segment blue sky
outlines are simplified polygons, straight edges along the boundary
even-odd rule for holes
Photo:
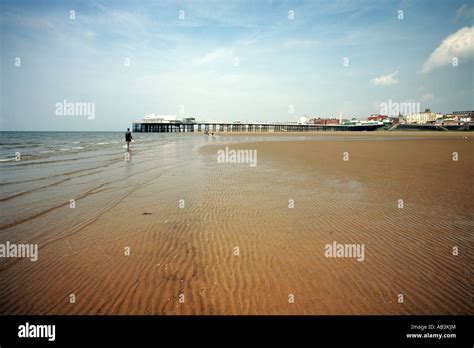
[[[419,102],[421,107],[444,113],[452,111],[473,109],[473,89],[474,55],[473,36],[474,6],[472,1],[354,1],[221,1],[19,1],[1,0],[1,107],[0,130],[121,130],[148,113],[171,114],[211,121],[296,121],[301,115],[330,117],[339,116],[364,118],[379,111],[382,102]],[[56,104],[62,101],[95,103],[95,118],[55,115]],[[453,57],[458,58],[458,66],[451,65]],[[76,18],[70,19],[71,9]],[[15,65],[19,56],[21,65]]]

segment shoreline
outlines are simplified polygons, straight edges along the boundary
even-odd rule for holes
[[[306,136],[310,135],[312,136],[316,135],[321,136],[332,136],[336,135],[343,136],[353,135],[362,136],[391,136],[395,137],[402,136],[427,136],[444,137],[442,136],[450,137],[455,136],[464,137],[474,133],[469,132],[447,131],[443,132],[439,131],[373,131],[369,132],[359,131],[317,131],[313,132],[214,132],[214,135],[234,135],[239,136],[243,135],[250,136]],[[199,135],[205,133],[201,132],[193,132]],[[184,133],[188,135],[193,133]]]

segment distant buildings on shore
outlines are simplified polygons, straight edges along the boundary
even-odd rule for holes
[[[474,122],[474,111],[455,111],[451,113],[447,114],[443,114],[431,111],[430,109],[427,109],[423,112],[421,112],[407,115],[406,120],[406,124],[434,124],[438,125],[453,124],[461,125],[465,123]]]
[[[367,124],[382,124],[388,127],[398,124],[439,125],[460,125],[467,123],[474,122],[474,111],[457,111],[447,114],[433,112],[429,109],[424,109],[426,111],[409,114],[405,116],[400,114],[398,117],[393,117],[386,115],[371,114],[366,120],[362,120],[354,118],[349,119],[335,118],[307,117],[307,123],[312,124],[341,124],[345,125],[354,124],[362,125]]]
[[[397,117],[375,114],[368,116],[366,120],[361,120],[354,117],[349,119],[343,118],[341,114],[337,117],[315,117],[303,116],[296,122],[274,122],[271,124],[280,125],[299,125],[334,126],[378,126],[387,129],[394,129],[399,126],[408,127],[419,125],[437,127],[461,126],[472,127],[474,122],[474,111],[456,111],[446,114],[431,111],[430,109],[426,109],[422,112],[411,113],[405,116],[401,114]],[[198,121],[193,117],[186,117],[178,119],[175,115],[166,115],[150,114],[133,123],[133,131],[139,131],[146,129],[154,130],[189,131],[194,128],[194,125],[210,123],[211,124],[220,124],[221,122],[214,122]],[[222,122],[225,124],[229,124],[238,125],[243,123],[239,120],[233,122]],[[269,122],[258,122],[252,124],[265,126]]]
[[[319,118],[312,118],[313,124],[339,124],[339,119],[335,118],[323,118],[317,117]]]
[[[361,120],[356,118],[346,119],[341,118],[343,117],[335,118],[323,118],[319,117],[315,118],[309,118],[307,123],[311,124],[324,125],[338,125],[336,124],[345,125],[391,125],[399,123],[399,117],[391,117],[384,115],[371,115],[365,120]]]
[[[448,122],[452,121],[459,122],[474,122],[474,111],[455,111],[451,113],[444,115],[443,120],[447,121]]]
[[[420,112],[407,115],[406,118],[406,123],[409,124],[430,124],[434,123],[439,119],[443,119],[443,114],[439,113],[433,112],[432,113],[430,109],[426,109],[424,112]]]

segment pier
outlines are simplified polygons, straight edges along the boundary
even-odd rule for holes
[[[199,122],[188,123],[180,122],[172,122],[168,123],[160,122],[137,122],[132,125],[133,132],[161,132],[165,133],[174,132],[206,132],[210,133],[229,132],[270,132],[274,133],[291,132],[305,132],[328,131],[373,131],[384,126],[377,124],[348,125],[332,124],[328,125],[312,124],[278,123],[233,123]]]

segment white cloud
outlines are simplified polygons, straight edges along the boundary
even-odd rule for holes
[[[296,48],[300,47],[303,48],[307,48],[316,46],[319,42],[317,40],[303,39],[288,39],[283,43],[284,48]]]
[[[202,65],[225,59],[228,59],[230,65],[231,63],[232,65],[233,49],[227,48],[218,48],[206,54],[200,58],[195,61],[196,66],[197,65]]]
[[[399,80],[395,78],[397,76],[398,72],[399,71],[396,71],[392,73],[387,75],[382,75],[371,80],[371,81],[374,85],[387,86],[394,85],[399,83]]]
[[[425,93],[427,94],[423,94],[420,98],[419,96],[419,101],[423,103],[431,101],[434,99],[434,95],[431,93]]]
[[[464,4],[457,10],[456,15],[456,19],[462,19],[460,18],[467,19],[474,18],[474,5],[470,4]]]
[[[474,26],[470,27],[465,27],[450,35],[442,41],[438,48],[435,49],[423,65],[421,72],[425,73],[440,67],[452,64],[454,58],[458,59],[459,63],[463,60],[474,58]]]

